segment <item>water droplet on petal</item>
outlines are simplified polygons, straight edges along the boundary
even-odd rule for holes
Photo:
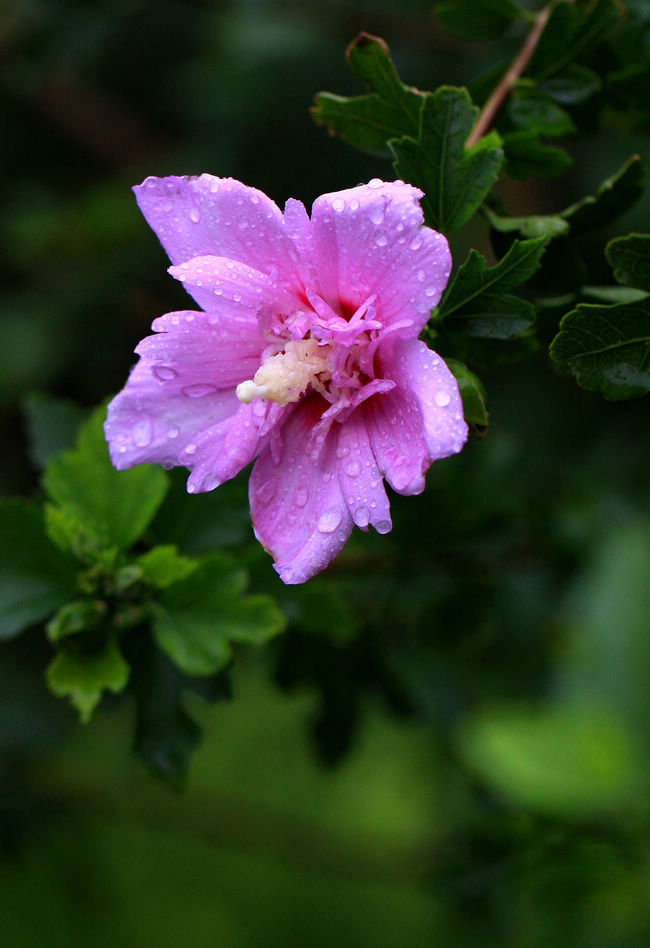
[[[339,525],[343,514],[339,508],[334,507],[327,510],[319,517],[317,524],[317,529],[322,533],[328,534],[333,532]]]
[[[154,365],[153,371],[154,375],[161,381],[166,381],[174,379],[177,375],[177,371],[168,366],[162,364]]]
[[[375,241],[376,245],[380,247],[386,246],[388,242],[388,237],[386,233],[382,231],[379,231],[376,236]]]
[[[368,187],[373,189],[377,189],[382,187],[384,183],[381,179],[377,178],[372,178],[368,183]]]
[[[339,213],[344,210],[346,205],[344,200],[340,198],[337,198],[332,201],[332,208],[335,212]]]
[[[376,530],[380,534],[385,534],[391,531],[391,525],[390,521],[385,520],[383,521],[379,521],[374,525]]]
[[[424,282],[426,278],[426,273],[423,269],[419,269],[417,273],[417,277],[420,282]]]
[[[295,497],[295,502],[297,506],[302,508],[306,505],[308,498],[308,491],[304,487],[297,489]]]
[[[185,447],[184,451],[186,454],[191,455],[195,454],[196,450],[197,450],[197,446],[194,442],[189,442]]]
[[[213,386],[208,384],[199,383],[193,385],[185,386],[181,391],[184,396],[195,398],[200,398],[215,393],[217,389]]]
[[[365,527],[369,525],[370,515],[367,507],[363,506],[357,509],[354,514],[354,519],[356,524],[360,527]]]
[[[240,216],[237,221],[237,225],[240,230],[245,230],[248,226],[248,221],[246,217],[244,216]]]
[[[370,219],[375,225],[379,225],[383,222],[384,218],[384,211],[383,206],[378,206],[373,208],[370,214]]]
[[[437,287],[433,285],[430,285],[425,288],[424,293],[425,291],[425,296],[430,297],[434,296],[435,295],[437,291]]]
[[[450,403],[451,399],[449,393],[443,390],[437,391],[434,396],[434,400],[439,407],[445,407]]]
[[[180,428],[176,425],[170,425],[167,431],[167,437],[172,440],[178,437],[180,433]]]
[[[341,459],[346,457],[349,455],[350,451],[349,447],[343,445],[337,448],[336,453],[337,458]]]
[[[361,470],[360,464],[356,461],[351,461],[344,468],[345,472],[348,476],[353,477],[358,476]]]
[[[200,212],[198,208],[194,207],[189,211],[189,217],[193,222],[198,223],[200,219]]]
[[[422,239],[421,235],[417,234],[412,240],[410,244],[410,249],[415,251],[421,247],[422,243]]]
[[[143,419],[134,426],[132,433],[133,442],[139,447],[147,447],[151,442],[153,435],[153,430],[151,421],[148,419]]]

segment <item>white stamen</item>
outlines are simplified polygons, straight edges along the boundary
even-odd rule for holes
[[[327,362],[331,347],[327,345],[319,346],[315,337],[303,340],[286,342],[283,351],[267,358],[255,374],[254,379],[244,381],[237,386],[236,393],[239,400],[247,404],[257,397],[273,401],[280,405],[296,402],[311,384],[317,388],[330,378]]]

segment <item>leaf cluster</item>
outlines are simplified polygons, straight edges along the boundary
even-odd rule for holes
[[[72,449],[53,453],[46,417],[66,414],[53,399],[32,399],[29,408],[35,455],[46,459],[42,480],[44,507],[22,500],[0,501],[0,581],[2,585],[0,637],[6,641],[31,627],[44,624],[54,654],[45,672],[52,693],[68,698],[86,722],[106,693],[132,692],[137,707],[136,748],[154,770],[176,784],[182,779],[201,732],[183,708],[183,694],[190,689],[211,701],[228,695],[228,673],[235,643],[261,645],[284,628],[284,617],[268,596],[246,594],[247,571],[224,549],[200,555],[184,555],[174,544],[155,544],[155,520],[164,514],[170,488],[169,474],[147,464],[120,473],[111,465],[103,433],[104,407],[97,410],[82,426]]]

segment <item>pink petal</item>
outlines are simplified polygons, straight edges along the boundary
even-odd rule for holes
[[[383,484],[382,477],[375,460],[370,443],[363,412],[359,410],[351,414],[344,424],[334,424],[332,434],[338,437],[335,455],[337,460],[339,482],[347,506],[356,525],[365,530],[369,523],[381,534],[389,532],[392,526],[388,499]]]
[[[109,405],[105,431],[113,462],[118,470],[146,462],[188,466],[187,445],[194,443],[200,432],[220,423],[235,413],[240,406],[233,387],[241,381],[252,376],[260,365],[261,341],[255,320],[221,317],[218,327],[211,325],[208,316],[201,312],[168,313],[153,323],[156,334],[141,341],[136,350],[140,357],[124,388]]]
[[[246,314],[255,318],[262,308],[276,306],[281,301],[290,307],[292,300],[288,294],[280,292],[274,278],[242,263],[222,257],[210,256],[199,256],[169,268],[170,274],[180,281],[200,306],[208,312],[220,313],[224,310],[242,315]]]
[[[313,205],[312,214],[314,264],[318,277],[321,295],[335,308],[341,303],[354,310],[371,295],[376,294],[377,317],[385,325],[398,321],[411,320],[412,326],[399,331],[401,335],[415,336],[419,333],[439,299],[447,282],[451,267],[451,259],[446,238],[423,225],[423,215],[419,203],[422,192],[400,182],[384,183],[376,179],[367,185],[319,197]]]
[[[337,476],[336,439],[329,434],[316,461],[304,450],[307,440],[325,405],[319,396],[313,396],[298,404],[282,429],[283,443],[280,455],[275,460],[268,448],[261,453],[253,468],[249,485],[251,512],[256,536],[275,559],[274,567],[284,582],[290,584],[302,583],[324,568],[340,551],[350,535],[353,523]]]
[[[184,177],[148,178],[134,190],[139,207],[174,264],[181,263],[195,257],[210,255],[228,257],[268,274],[275,269],[282,278],[291,282],[295,279],[290,257],[291,243],[285,235],[282,214],[273,201],[260,191],[232,179],[204,174],[198,177]]]
[[[394,380],[402,397],[401,421],[393,425],[392,432],[404,444],[403,431],[412,432],[414,425],[420,426],[420,446],[414,441],[412,450],[405,453],[407,468],[417,458],[428,467],[431,462],[459,452],[467,439],[468,427],[464,420],[462,403],[456,379],[441,358],[418,339],[391,339],[385,350],[379,354],[382,375]],[[388,455],[385,438],[374,437],[373,446]],[[426,461],[421,458],[421,438],[426,443]],[[395,487],[402,493],[415,493],[407,487]],[[390,392],[385,398],[389,401],[396,393]],[[382,409],[378,409],[374,417],[380,416]],[[395,475],[388,477],[390,483]],[[393,404],[398,407],[396,398]]]

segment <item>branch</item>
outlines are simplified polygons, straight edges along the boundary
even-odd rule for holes
[[[465,147],[469,148],[476,144],[489,128],[501,106],[515,84],[524,72],[538,43],[550,15],[552,3],[539,12],[534,24],[521,49],[483,107],[473,128],[466,142]]]

